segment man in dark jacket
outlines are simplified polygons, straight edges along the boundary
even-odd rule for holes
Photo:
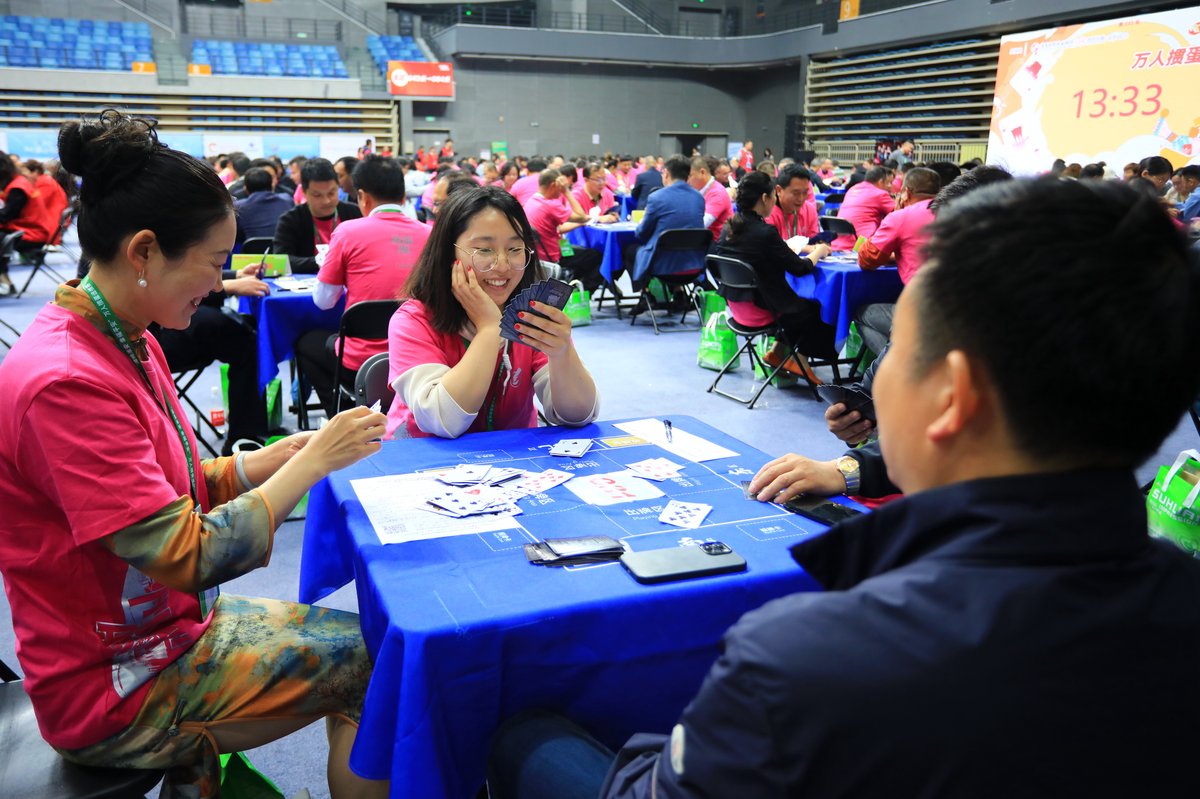
[[[636,203],[636,209],[645,209],[648,200],[651,193],[664,187],[662,173],[652,166],[637,175],[631,194]]]
[[[1133,468],[1155,452],[1200,390],[1200,354],[1192,347],[1200,320],[1200,275],[1184,241],[1156,200],[1114,183],[1013,180],[979,190],[940,214],[932,227],[928,265],[900,297],[890,352],[876,374],[874,392],[888,474],[907,497],[793,546],[792,555],[827,591],[786,596],[744,616],[725,636],[722,653],[671,734],[626,746],[604,780],[603,748],[585,737],[540,735],[556,722],[539,716],[499,738],[494,754],[493,798],[584,795],[560,790],[563,755],[538,759],[536,771],[520,768],[548,751],[573,756],[571,784],[606,798],[827,797],[1195,796],[1200,790],[1193,754],[1200,696],[1187,689],[1200,665],[1200,563],[1168,542],[1151,539]],[[1159,376],[1149,393],[1137,381],[1113,380],[1110,363],[1135,359]],[[597,753],[586,774],[579,774],[580,752]],[[1138,253],[1137,269],[1128,268],[1129,245]],[[546,793],[525,789],[534,779]]]
[[[362,214],[357,204],[338,201],[338,178],[333,166],[327,159],[316,158],[306,161],[301,170],[301,184],[307,200],[281,216],[276,227],[272,252],[289,255],[290,266],[294,273],[316,274],[319,268],[317,254],[327,250],[333,231],[341,221],[361,218]]]
[[[237,224],[236,240],[240,243],[250,238],[263,237],[271,237],[275,232],[279,218],[295,206],[290,197],[272,191],[273,177],[265,167],[252,167],[246,174],[244,178],[247,195],[245,199],[235,201]]]

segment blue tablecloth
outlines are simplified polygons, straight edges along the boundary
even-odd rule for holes
[[[743,613],[781,595],[819,588],[790,558],[789,546],[825,528],[774,506],[744,499],[741,485],[770,457],[690,417],[675,417],[674,425],[739,453],[733,457],[694,464],[646,443],[620,447],[599,442],[583,459],[553,458],[545,450],[560,438],[624,436],[609,422],[574,430],[552,427],[468,435],[458,440],[420,439],[385,442],[380,453],[319,483],[310,493],[301,570],[300,601],[313,602],[355,578],[362,628],[375,665],[351,762],[355,771],[370,778],[392,778],[392,796],[425,799],[470,799],[483,782],[488,739],[502,720],[527,708],[553,708],[578,721],[616,749],[635,731],[669,731],[717,656],[720,637]],[[349,481],[469,462],[501,462],[532,470],[555,468],[582,475],[619,471],[627,464],[660,455],[685,464],[682,478],[655,484],[667,497],[599,507],[582,503],[564,485],[521,501],[523,529],[382,545]],[[624,539],[636,550],[675,546],[684,538],[724,540],[747,560],[748,572],[651,586],[639,585],[616,563],[567,570],[529,565],[521,544],[536,539],[601,533]],[[700,530],[685,530],[658,522],[659,509],[670,498],[709,504],[714,509]]]
[[[257,325],[259,389],[263,391],[278,374],[280,363],[291,359],[294,355],[293,345],[297,338],[308,331],[321,328],[337,331],[345,304],[345,294],[333,309],[323,310],[314,305],[312,292],[296,292],[279,290],[273,279],[267,279],[272,293],[265,297],[239,297],[239,312],[254,316]]]
[[[631,212],[636,208],[637,202],[631,195],[616,195],[615,198],[618,202],[619,206],[619,217],[620,221],[624,221],[628,220]]]
[[[622,252],[627,243],[634,241],[634,231],[637,225],[631,221],[606,225],[590,225],[582,226],[568,232],[567,238],[573,245],[587,247],[598,250],[602,253],[601,274],[610,283],[614,273],[619,273],[623,266]]]
[[[822,320],[835,328],[836,345],[840,348],[847,336],[855,312],[864,305],[875,303],[893,303],[898,298],[903,286],[896,268],[889,266],[864,271],[854,263],[827,261],[821,262],[814,273],[800,278],[788,273],[787,280],[798,296],[820,302]]]

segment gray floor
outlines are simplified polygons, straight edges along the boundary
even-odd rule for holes
[[[810,393],[797,388],[782,389],[768,388],[753,411],[732,401],[705,392],[715,374],[694,365],[699,333],[664,333],[656,337],[648,324],[631,327],[605,311],[589,327],[576,329],[577,348],[596,379],[602,395],[601,418],[612,419],[652,415],[675,419],[691,415],[773,456],[791,451],[828,459],[843,451],[838,441],[826,432],[822,415],[824,406],[813,400]],[[251,759],[290,796],[306,786],[315,798],[328,796],[324,775],[324,726],[318,723],[294,735],[255,751]],[[303,523],[287,522],[278,530],[271,565],[224,585],[224,592],[295,600]],[[40,275],[22,299],[0,298],[0,319],[23,330],[53,294],[54,282]],[[1138,472],[1143,483],[1151,478],[1158,464],[1171,461],[1179,450],[1197,445],[1197,433],[1186,418],[1156,456]],[[0,658],[15,666],[13,635],[6,598],[0,598]],[[321,604],[348,610],[357,609],[352,585],[337,592]],[[214,367],[193,388],[200,407],[207,405],[210,387],[218,384],[218,373]],[[721,383],[735,390],[749,390],[752,382],[746,366]],[[13,266],[13,279],[21,286],[29,268]],[[1115,373],[1116,379],[1131,379],[1124,364]],[[11,334],[0,326],[0,339],[12,340]],[[8,350],[0,345],[0,360]],[[73,274],[73,265],[63,268]],[[295,425],[294,417],[284,423]]]

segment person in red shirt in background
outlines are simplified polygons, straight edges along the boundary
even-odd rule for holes
[[[453,140],[451,138],[447,138],[442,147],[440,153],[440,158],[449,158],[453,159],[456,155],[453,144]]]
[[[540,260],[557,264],[569,273],[563,280],[578,279],[587,291],[594,291],[601,285],[600,268],[602,256],[598,250],[575,246],[569,248],[570,255],[563,251],[560,241],[563,234],[587,222],[588,216],[571,192],[569,179],[556,169],[548,168],[539,174],[539,190],[525,204],[523,209],[537,237],[537,255]]]
[[[735,167],[740,167],[747,172],[752,170],[754,166],[753,144],[752,140],[747,139],[744,143],[737,157]]]
[[[790,163],[781,168],[775,180],[776,206],[765,221],[776,228],[785,242],[797,236],[812,239],[820,231],[815,204],[807,202],[811,195],[811,181],[808,171],[798,164]],[[804,253],[811,251],[811,245],[806,245],[799,252]]]
[[[612,191],[606,184],[606,176],[604,168],[598,162],[590,162],[581,172],[583,178],[576,182],[574,194],[583,210],[591,216],[595,216],[597,222],[610,223],[618,221],[617,204]],[[594,215],[592,209],[598,209]]]
[[[414,164],[422,171],[426,171],[426,154],[424,146],[419,146],[414,155]]]
[[[733,215],[732,204],[726,189],[715,180],[713,173],[718,167],[718,160],[712,156],[692,158],[691,163],[691,171],[688,182],[703,195],[705,204],[704,223],[713,234],[714,241],[719,239],[726,222]]]
[[[33,183],[35,192],[39,193],[45,208],[45,220],[47,229],[52,230],[52,235],[58,232],[63,212],[69,204],[69,200],[62,186],[52,177],[46,173],[43,164],[36,160],[30,159],[23,163],[22,174]]]
[[[863,180],[848,190],[837,216],[853,224],[856,231],[855,235],[844,234],[837,237],[832,243],[833,250],[849,250],[853,248],[858,237],[871,238],[885,217],[895,209],[895,200],[887,190],[891,177],[890,170],[877,166],[867,170]]]
[[[901,280],[905,285],[911,280],[923,263],[922,251],[928,239],[926,229],[935,217],[928,206],[941,188],[940,177],[933,170],[915,166],[907,172],[902,189],[895,202],[896,210],[885,218],[873,235],[859,248],[858,259],[860,268],[870,270],[893,262],[897,264]],[[855,316],[864,343],[874,352],[880,352],[890,339],[895,303],[874,303],[859,309]]]
[[[53,236],[57,223],[53,228],[47,224],[47,213],[42,195],[26,177],[19,172],[16,164],[6,153],[0,152],[0,199],[3,203],[0,213],[0,232],[6,235],[21,230],[24,234],[15,247],[19,253],[39,249]],[[8,257],[0,255],[0,297],[15,294],[16,289],[8,275]]]

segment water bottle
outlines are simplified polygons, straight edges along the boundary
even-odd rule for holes
[[[225,432],[225,409],[223,403],[221,389],[217,386],[211,387],[211,404],[209,412],[210,421],[220,436],[224,436]]]

